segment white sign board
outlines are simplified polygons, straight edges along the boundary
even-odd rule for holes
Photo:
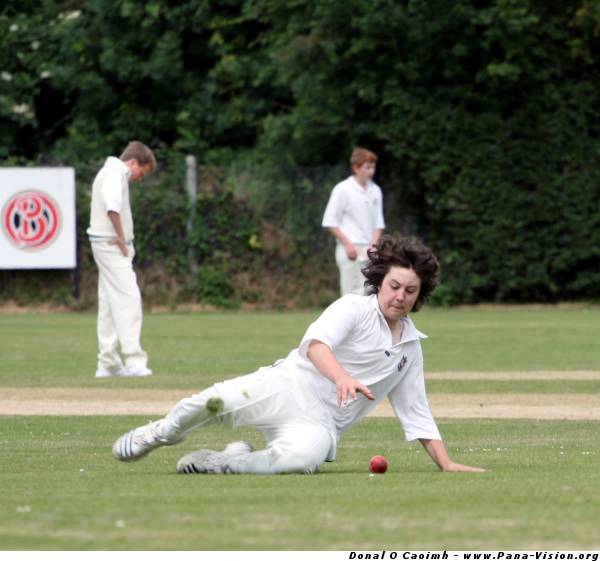
[[[74,168],[0,168],[0,269],[70,269],[76,267],[75,173]]]

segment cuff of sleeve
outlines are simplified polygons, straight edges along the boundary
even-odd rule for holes
[[[436,440],[443,440],[439,432],[439,431],[424,432],[408,431],[405,434],[405,440],[408,442],[414,441],[419,439]]]
[[[298,351],[300,356],[305,359],[309,360],[307,355],[308,349],[310,345],[313,341],[318,341],[326,345],[331,349],[331,345],[326,341],[320,338],[308,337],[303,339],[299,347]]]

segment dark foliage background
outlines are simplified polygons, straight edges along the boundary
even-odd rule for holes
[[[346,164],[352,145],[363,144],[381,155],[377,180],[384,190],[388,228],[422,236],[442,257],[444,282],[436,296],[438,303],[596,299],[600,296],[600,3],[590,0],[551,2],[519,0],[297,0],[155,1],[127,0],[49,1],[5,0],[0,8],[0,160],[3,165],[65,164],[77,168],[83,302],[92,301],[95,273],[85,241],[90,182],[103,157],[119,153],[128,140],[136,137],[155,148],[162,170],[134,195],[138,260],[146,296],[156,303],[198,300],[226,306],[248,301],[259,305],[320,305],[336,295],[336,278],[331,241],[318,225],[331,186],[347,174]],[[53,272],[1,272],[0,298],[69,301],[68,274]],[[184,187],[184,156],[194,153],[202,165],[200,195],[193,232],[185,230],[189,210]],[[188,260],[191,248],[200,263],[197,275],[191,275]]]

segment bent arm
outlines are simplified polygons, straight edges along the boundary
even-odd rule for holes
[[[377,229],[374,229],[370,246],[376,246],[382,235],[384,230],[380,228],[375,228]]]
[[[336,385],[336,389],[338,405],[345,404],[348,398],[349,393],[354,401],[357,397],[357,392],[361,393],[371,400],[375,399],[368,387],[355,380],[343,367],[337,360],[331,349],[324,343],[314,339],[310,344],[307,353],[308,358],[314,365],[320,373]]]
[[[117,237],[114,243],[119,246],[121,252],[124,256],[128,255],[127,247],[125,241],[124,231],[120,217],[120,214],[110,209],[107,214],[111,222],[116,233]]]
[[[355,246],[339,227],[330,227],[329,230],[332,235],[343,245],[345,249],[349,259],[353,260],[357,258],[358,253]]]
[[[486,471],[485,469],[456,463],[451,460],[443,443],[441,440],[433,439],[418,439],[438,468],[445,472],[482,472]]]

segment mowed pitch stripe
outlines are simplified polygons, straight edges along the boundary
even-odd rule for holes
[[[175,403],[194,392],[187,390],[120,389],[98,388],[0,388],[0,415],[121,415],[138,414],[165,415]]]
[[[153,415],[165,415],[176,401],[193,393],[189,390],[173,390],[86,388],[1,388],[0,393],[0,415]],[[565,394],[531,393],[521,394],[465,393],[429,393],[429,402],[436,418],[512,419],[516,418],[545,419],[600,420],[600,394],[569,393]],[[386,399],[372,412],[372,416],[394,416],[389,404]]]
[[[600,394],[541,394],[537,393],[519,394],[439,394],[433,393],[428,396],[429,402],[433,415],[438,419],[527,419],[550,420],[600,420]],[[371,416],[393,416],[393,411],[387,401],[380,404]]]
[[[545,371],[515,371],[493,372],[478,372],[474,371],[460,372],[427,372],[425,375],[426,380],[449,380],[466,381],[470,380],[509,381],[515,380],[528,381],[548,381],[561,380],[570,381],[593,380],[600,380],[600,370],[585,370],[553,371],[547,370]]]

